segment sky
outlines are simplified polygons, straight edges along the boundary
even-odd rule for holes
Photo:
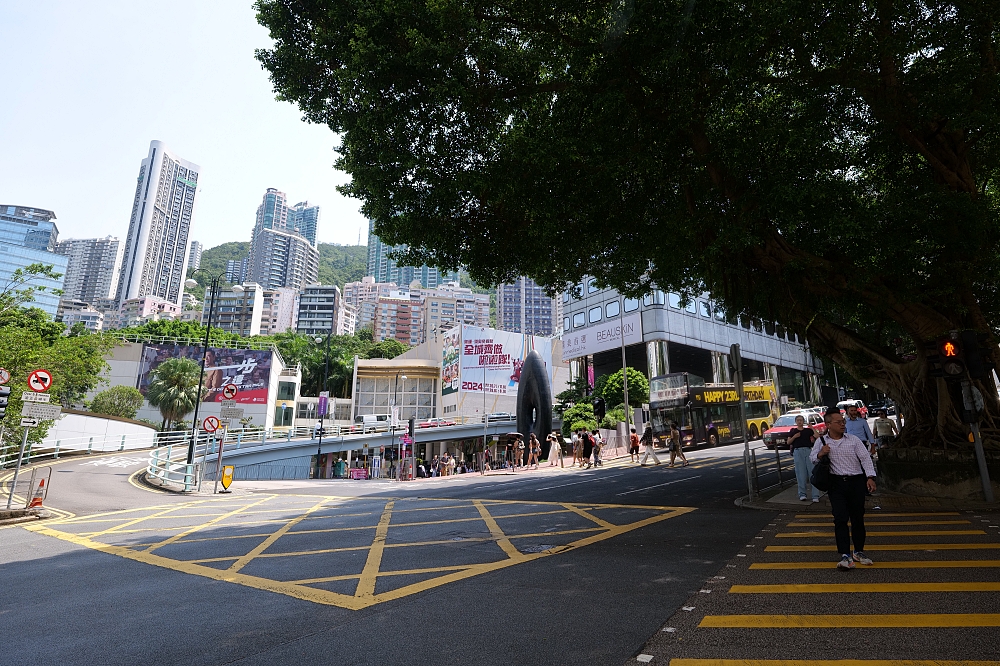
[[[150,140],[161,140],[177,155],[202,167],[190,238],[211,247],[230,241],[249,241],[257,207],[269,186],[287,193],[290,204],[307,200],[322,207],[318,241],[352,244],[367,242],[367,222],[359,212],[360,201],[342,196],[334,188],[350,180],[347,174],[333,169],[337,136],[325,126],[307,124],[293,104],[276,100],[266,73],[254,58],[254,50],[271,45],[267,31],[256,23],[251,0],[167,3],[144,0],[43,1],[39,2],[0,1],[0,203],[54,210],[61,238],[126,237],[140,163],[148,154]]]

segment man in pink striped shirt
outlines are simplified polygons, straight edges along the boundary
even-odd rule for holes
[[[832,482],[828,492],[834,519],[836,544],[842,558],[836,567],[846,570],[854,569],[855,562],[865,565],[872,565],[872,560],[863,553],[866,535],[864,516],[866,491],[876,492],[875,472],[868,447],[856,436],[846,433],[846,421],[838,410],[830,410],[825,417],[828,433],[816,440],[810,455],[812,463],[817,463],[821,457],[829,457]],[[851,548],[852,536],[854,545],[853,554]]]

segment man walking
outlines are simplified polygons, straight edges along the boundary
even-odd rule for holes
[[[639,462],[639,447],[640,439],[634,426],[630,430],[629,446],[630,462]]]
[[[875,439],[867,420],[861,417],[857,405],[852,405],[847,408],[846,432],[860,439],[869,449],[870,454],[875,452]]]
[[[846,432],[846,421],[837,409],[826,414],[825,419],[828,432],[817,440],[811,452],[810,459],[816,465],[821,457],[828,457],[831,471],[831,483],[828,493],[834,519],[836,544],[842,560],[836,566],[840,569],[849,570],[855,568],[855,562],[865,565],[871,565],[873,561],[864,554],[866,532],[864,523],[865,493],[876,491],[875,472],[869,450],[859,438]],[[853,554],[851,548],[852,537],[854,546]]]
[[[877,448],[881,448],[889,445],[894,437],[898,435],[898,431],[895,422],[887,417],[887,411],[881,410],[878,417],[874,422],[875,432],[877,439]]]

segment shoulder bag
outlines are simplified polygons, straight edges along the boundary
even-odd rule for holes
[[[810,479],[810,484],[815,488],[821,491],[828,491],[832,483],[829,455],[819,457],[813,469]],[[826,446],[825,437],[821,437],[820,440]]]

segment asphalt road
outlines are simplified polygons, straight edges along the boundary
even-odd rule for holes
[[[0,530],[0,576],[5,588],[0,600],[1,664],[232,664],[336,663],[341,664],[621,664],[631,659],[674,612],[768,523],[773,513],[739,510],[732,504],[746,484],[730,448],[685,468],[609,466],[599,470],[550,472],[485,478],[474,475],[401,486],[389,483],[337,481],[259,484],[226,497],[183,497],[149,492],[127,482],[142,463],[73,461],[54,466],[50,504],[76,517]]]

